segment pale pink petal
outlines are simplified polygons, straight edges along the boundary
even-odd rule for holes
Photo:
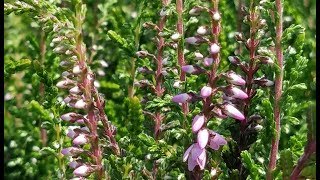
[[[192,159],[193,158],[188,158],[188,169],[189,171],[193,171],[193,170],[197,164],[197,161]]]
[[[192,149],[191,154],[191,158],[192,160],[196,160],[199,156],[199,155],[203,153],[204,150],[205,152],[205,149],[201,149],[198,144],[199,143],[195,143]]]
[[[203,170],[205,166],[206,160],[206,151],[203,151],[199,156],[197,160],[197,164],[198,164],[201,170]]]
[[[226,104],[224,110],[225,108],[225,114],[226,114],[230,117],[240,120],[244,120],[245,118],[243,114],[236,108],[230,104]]]
[[[205,148],[206,144],[207,146],[209,135],[209,133],[207,129],[203,129],[199,130],[197,137],[197,139],[199,146],[201,149]]]
[[[205,121],[205,117],[202,115],[197,115],[193,118],[192,125],[192,131],[195,133],[202,127]]]
[[[193,143],[190,147],[189,145],[189,147],[185,152],[183,158],[183,162],[185,162],[188,158],[191,151],[194,145]]]

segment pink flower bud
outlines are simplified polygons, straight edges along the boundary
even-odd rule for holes
[[[79,87],[77,86],[75,86],[68,91],[72,94],[77,94],[81,93],[81,91]]]
[[[173,97],[172,100],[173,102],[178,103],[185,103],[189,100],[191,99],[190,95],[189,95],[186,93],[181,93],[183,94],[179,94]]]
[[[207,129],[200,129],[198,132],[197,136],[197,140],[200,148],[202,149],[205,148],[206,144],[207,146],[209,135],[209,133]]]
[[[61,115],[61,119],[65,121],[72,121],[82,116],[78,114],[73,112],[69,112],[71,113],[68,113]]]
[[[82,72],[80,67],[81,66],[78,65],[74,66],[72,72],[75,74],[80,74]]]
[[[221,147],[220,146],[227,144],[227,141],[219,134],[215,132],[210,130],[210,135],[214,135],[213,136],[213,137],[211,136],[209,142],[209,147],[215,150],[217,150]]]
[[[236,108],[230,104],[226,104],[224,107],[224,113],[230,117],[234,118],[238,120],[244,120],[245,118],[243,114]]]
[[[69,148],[62,149],[61,153],[66,156],[76,156],[82,153],[83,151],[84,153],[84,150],[80,148],[74,147],[67,147]]]
[[[74,170],[73,173],[75,176],[81,177],[85,177],[91,174],[94,170],[93,168],[87,165],[83,165],[79,167]]]
[[[274,85],[274,82],[265,78],[265,77],[261,78],[258,78],[254,79],[254,83],[255,83],[263,87],[269,87]]]
[[[195,133],[199,131],[199,129],[201,129],[205,121],[205,116],[203,115],[197,115],[193,118],[192,125],[192,129],[193,133]]]
[[[136,54],[139,58],[143,58],[148,56],[149,53],[146,51],[140,51],[136,52]]]
[[[186,43],[194,45],[198,45],[198,43],[199,39],[195,37],[189,37],[185,39]]]
[[[236,65],[240,63],[240,61],[238,57],[234,56],[229,56],[228,59],[231,63]]]
[[[69,167],[73,169],[74,169],[82,165],[82,164],[84,164],[79,161],[72,161],[69,163]]]
[[[87,103],[82,99],[80,100],[79,100],[75,103],[74,107],[78,109],[85,109],[87,107]]]
[[[206,98],[210,96],[212,92],[212,88],[207,86],[204,86],[201,90],[201,92],[200,93],[202,98]]]
[[[72,139],[78,134],[74,131],[75,127],[69,127],[68,130],[67,136]]]
[[[243,99],[247,99],[248,97],[248,96],[245,92],[238,88],[233,86],[234,87],[230,87],[226,89],[226,93],[232,97],[233,98]]]
[[[204,26],[201,26],[197,29],[197,33],[201,35],[203,35],[207,34],[208,30],[208,27]]]
[[[68,96],[63,100],[65,103],[69,103],[72,99],[72,98]]]
[[[195,72],[195,68],[191,65],[184,65],[186,66],[182,66],[182,71],[183,71],[187,73],[191,73]]]
[[[201,53],[197,52],[195,52],[194,55],[195,55],[195,59],[197,59],[198,60],[203,58],[204,57]]]
[[[227,80],[231,83],[236,85],[240,85],[241,86],[246,84],[245,80],[243,78],[232,71],[228,71],[226,75],[228,79]]]
[[[210,53],[212,54],[216,54],[220,52],[220,46],[219,46],[215,43],[211,45],[210,48]]]
[[[189,14],[193,16],[197,16],[200,15],[200,14],[202,10],[202,9],[203,8],[199,7],[196,6],[192,8],[189,12]]]
[[[212,65],[213,61],[213,58],[206,57],[205,59],[204,57],[203,65],[208,67],[208,66]]]
[[[73,84],[76,83],[72,80],[66,78],[66,79],[63,80],[58,82],[56,85],[58,88],[66,88],[71,87],[69,86]]]
[[[67,77],[73,74],[67,71],[65,71],[62,73],[62,77]]]
[[[78,145],[82,145],[87,143],[88,141],[88,140],[86,136],[87,135],[82,134],[78,135],[73,141],[73,144]]]

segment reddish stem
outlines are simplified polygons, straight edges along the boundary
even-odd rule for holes
[[[276,27],[276,39],[275,46],[276,54],[278,65],[280,69],[280,73],[276,74],[275,87],[275,93],[274,114],[275,128],[276,132],[275,136],[272,140],[272,145],[271,149],[269,166],[267,176],[267,180],[273,179],[272,178],[272,171],[275,169],[276,165],[276,158],[278,151],[279,142],[280,136],[280,100],[282,93],[283,70],[283,54],[281,46],[282,30],[283,29],[282,25],[283,17],[282,19],[283,13],[283,8],[281,2],[281,0],[276,0],[276,8],[279,18]]]
[[[163,37],[158,35],[157,52],[157,57],[156,55],[157,62],[156,79],[156,93],[158,97],[161,97],[163,94],[164,90],[162,87],[162,72],[163,64],[162,66],[163,55],[163,51],[165,43],[164,44],[164,39]],[[164,17],[161,17],[158,24],[159,32],[161,32],[163,31],[166,20],[166,16],[162,16]]]
[[[183,50],[183,41],[182,39],[184,38],[183,25],[183,16],[182,18],[183,10],[183,0],[177,0],[176,3],[176,8],[178,16],[177,26],[177,30],[181,37],[179,42],[177,50],[178,56],[178,62],[180,66],[181,67],[185,65],[185,62]],[[181,70],[180,76],[180,80],[183,81],[185,81],[186,76],[185,72]]]
[[[313,141],[308,141],[308,143],[306,147],[305,148],[304,153],[299,160],[290,177],[290,179],[294,180],[298,179],[301,172],[305,166],[311,155],[316,152],[316,140],[311,140]]]

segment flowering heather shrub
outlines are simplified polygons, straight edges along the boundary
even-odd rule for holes
[[[182,0],[134,0],[130,1],[120,0],[97,1],[65,0],[60,1],[30,0],[16,1],[6,0],[5,5],[4,108],[5,139],[4,143],[5,179],[12,179],[299,179],[315,179],[315,152],[316,146],[315,121],[315,1],[248,0],[226,1],[218,0],[204,1]]]

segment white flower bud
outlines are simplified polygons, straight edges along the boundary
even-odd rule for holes
[[[208,29],[206,29],[208,28],[204,26],[200,26],[197,30],[197,33],[201,35],[203,35],[207,34]]]
[[[213,18],[215,21],[219,21],[221,18],[220,13],[216,12],[213,14]]]
[[[174,41],[178,41],[180,38],[182,36],[178,33],[173,33],[175,34],[171,35],[171,39]]]

